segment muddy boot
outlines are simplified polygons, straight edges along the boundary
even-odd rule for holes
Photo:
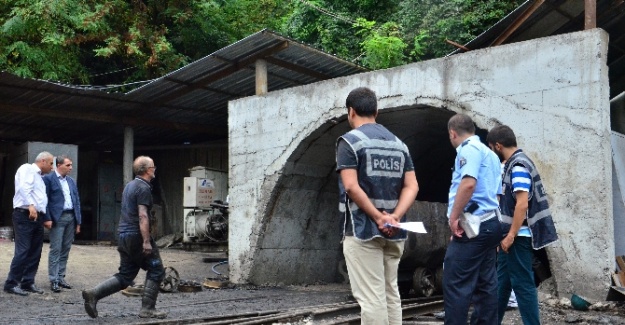
[[[98,317],[98,313],[96,307],[98,300],[117,292],[122,289],[122,285],[116,277],[112,277],[97,285],[94,289],[82,290],[82,295],[84,300],[84,304],[85,310],[90,317],[94,318]]]
[[[142,307],[138,317],[145,318],[155,318],[162,319],[167,317],[167,312],[156,311],[155,306],[156,302],[159,291],[160,284],[158,282],[151,280],[146,280],[143,293],[142,300]]]

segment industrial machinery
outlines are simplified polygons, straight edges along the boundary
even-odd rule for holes
[[[185,226],[183,242],[212,242],[217,243],[226,242],[228,238],[228,205],[221,202],[221,200],[210,204],[210,209],[190,209],[185,216]]]
[[[222,172],[208,170],[202,167],[196,167],[190,170],[192,176],[184,178],[183,206],[184,208],[184,229],[183,244],[189,245],[193,244],[204,245],[222,245],[227,243],[228,237],[228,206],[226,192],[222,187],[227,187],[227,175]]]

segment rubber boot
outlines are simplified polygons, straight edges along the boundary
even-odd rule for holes
[[[142,300],[142,307],[138,317],[145,318],[155,318],[162,319],[167,317],[167,312],[156,311],[155,306],[160,286],[158,282],[151,280],[146,280],[143,293]]]
[[[82,290],[82,295],[84,300],[84,304],[85,310],[90,317],[94,318],[98,318],[98,313],[96,307],[98,300],[117,292],[121,290],[122,286],[119,280],[115,277],[112,277],[97,285],[94,289]]]

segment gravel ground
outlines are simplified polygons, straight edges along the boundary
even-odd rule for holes
[[[109,246],[81,245],[73,245],[70,255],[66,279],[75,288],[57,293],[50,292],[47,277],[47,261],[49,245],[45,242],[42,257],[35,284],[46,291],[43,295],[31,294],[25,298],[0,291],[0,324],[141,324],[142,320],[137,315],[140,308],[140,298],[128,296],[118,293],[103,299],[98,303],[99,319],[90,319],[84,311],[81,289],[92,287],[115,273],[118,266],[118,255],[115,247]],[[200,292],[190,293],[183,292],[161,293],[158,298],[157,308],[169,312],[168,319],[197,317],[201,316],[206,317],[264,310],[293,309],[300,307],[344,302],[351,299],[349,287],[343,284],[322,284],[320,285],[277,287],[231,286],[220,289],[204,289]],[[625,324],[625,313],[623,306],[606,310],[581,312],[567,308],[565,303],[541,296],[541,317],[544,324]],[[172,266],[178,271],[182,280],[202,283],[206,277],[218,277],[211,269],[216,264],[203,262],[206,253],[192,252],[172,248],[160,250],[165,266]],[[0,279],[4,282],[13,255],[14,247],[13,242],[0,242]],[[517,309],[507,312],[504,321],[505,325],[522,324]],[[404,322],[408,324],[441,323],[433,317],[422,317],[417,321]],[[214,267],[219,272],[224,274],[228,273],[227,264]],[[145,272],[141,271],[135,282],[143,284]]]

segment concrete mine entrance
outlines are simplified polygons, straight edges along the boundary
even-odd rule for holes
[[[350,129],[345,116],[336,124],[327,122],[300,144],[287,161],[286,167],[274,188],[261,231],[264,235],[258,244],[256,261],[266,261],[266,267],[272,268],[271,260],[287,251],[297,251],[288,267],[294,268],[288,273],[300,275],[295,283],[307,283],[318,281],[336,282],[345,280],[342,249],[340,245],[342,226],[338,211],[337,175],[335,171],[335,145],[337,137]],[[427,267],[434,271],[441,266],[449,233],[445,217],[447,198],[455,152],[448,140],[447,121],[455,113],[446,109],[424,106],[420,107],[391,108],[380,111],[378,121],[406,143],[413,158],[420,187],[419,195],[407,218],[411,220],[424,222],[428,231],[426,235],[411,234],[405,250],[406,259],[402,263],[404,281],[410,281],[415,267]],[[270,273],[265,269],[255,280],[280,283],[285,271],[284,265]],[[275,278],[266,278],[273,273]]]
[[[606,65],[607,33],[597,29],[495,47],[409,65],[325,81],[230,101],[228,111],[229,143],[229,192],[231,207],[229,234],[229,254],[230,280],[234,283],[275,284],[295,284],[340,281],[340,227],[337,215],[337,188],[334,167],[334,140],[349,128],[345,120],[345,95],[355,87],[368,86],[377,93],[380,112],[379,122],[387,126],[409,145],[416,163],[421,190],[413,210],[435,236],[411,246],[417,253],[411,261],[418,260],[426,266],[440,263],[431,256],[443,256],[433,251],[446,244],[445,201],[454,150],[449,143],[445,124],[452,111],[468,113],[481,129],[487,130],[499,124],[509,124],[517,134],[520,145],[536,163],[544,179],[560,241],[548,248],[553,276],[551,291],[562,297],[578,292],[591,299],[603,299],[614,259],[612,180],[608,76]],[[416,256],[423,251],[428,256]]]

